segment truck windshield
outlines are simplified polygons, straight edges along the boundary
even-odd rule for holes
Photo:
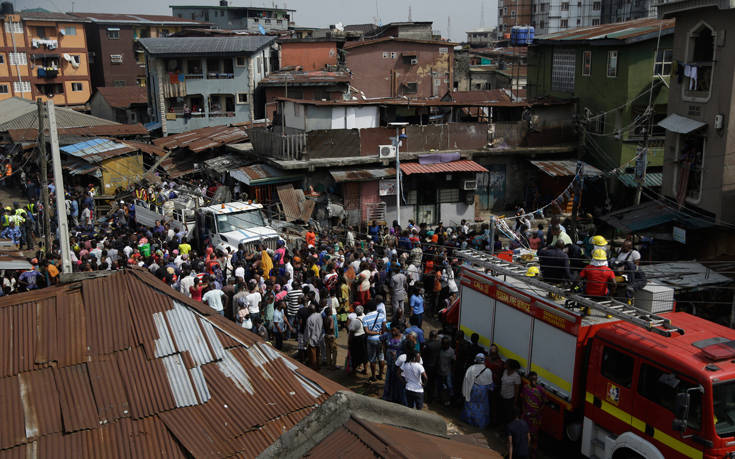
[[[714,417],[716,432],[721,437],[730,437],[735,435],[735,381],[732,381],[715,384],[713,389]]]
[[[252,210],[235,213],[217,215],[217,220],[218,232],[223,233],[239,230],[265,226],[264,219],[260,210]]]

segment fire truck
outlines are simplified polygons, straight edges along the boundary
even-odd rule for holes
[[[459,326],[467,338],[477,332],[484,347],[496,344],[503,359],[513,358],[520,363],[523,375],[534,370],[550,401],[544,407],[542,429],[556,438],[580,442],[582,455],[598,459],[662,458],[735,458],[735,330],[675,310],[673,302],[658,306],[655,311],[640,309],[614,299],[594,300],[526,276],[525,267],[479,252],[470,250],[457,252],[464,260],[461,278]]]

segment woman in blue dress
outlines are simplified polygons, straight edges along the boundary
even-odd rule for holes
[[[398,326],[391,326],[389,333],[383,334],[383,339],[386,348],[385,357],[387,369],[383,397],[384,400],[402,404],[406,404],[404,383],[401,379],[401,369],[396,364],[398,357],[404,353],[404,337]]]
[[[484,428],[490,423],[490,396],[493,386],[492,371],[485,366],[485,354],[479,353],[475,356],[474,363],[467,370],[463,382],[462,391],[465,401],[464,409],[461,414],[461,420],[479,428]]]

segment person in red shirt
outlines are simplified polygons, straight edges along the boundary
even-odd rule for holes
[[[605,297],[615,292],[615,275],[612,269],[608,267],[606,254],[604,250],[600,249],[593,250],[593,261],[585,267],[579,274],[579,279],[586,279],[585,292],[586,295],[594,297]]]

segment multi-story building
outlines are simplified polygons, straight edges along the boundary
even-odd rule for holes
[[[676,19],[676,29],[673,39],[673,55],[670,59],[676,63],[675,76],[670,82],[668,116],[661,124],[667,130],[664,153],[664,171],[662,193],[671,198],[690,215],[694,215],[698,222],[714,221],[731,228],[735,225],[735,200],[732,193],[735,188],[735,106],[735,43],[731,38],[735,36],[735,9],[731,3],[717,0],[685,0],[659,4],[659,16]],[[717,255],[725,252],[732,244],[732,229],[727,229],[728,245],[715,246]]]
[[[530,23],[535,29],[536,36],[554,33],[574,28],[596,26],[601,24],[602,0],[532,0],[530,8],[532,16]]]
[[[663,147],[664,131],[654,125],[666,116],[666,105],[670,92],[667,88],[672,72],[672,52],[674,20],[663,21],[653,18],[559,32],[539,38],[528,51],[528,98],[547,97],[576,100],[578,116],[582,124],[585,155],[588,162],[605,170],[610,170],[623,166],[635,166],[630,161],[635,157],[645,129],[650,125],[641,122],[649,104],[652,108],[651,120],[654,128],[649,134],[649,165],[660,168],[664,164]]]
[[[480,28],[472,30],[466,32],[467,36],[467,42],[471,48],[487,48],[492,46],[496,40],[496,29],[491,27],[489,28]]]
[[[659,3],[652,0],[638,0],[634,1],[626,0],[602,0],[601,11],[601,24],[620,22],[649,17],[656,17],[656,8],[655,4]]]
[[[365,97],[406,97],[411,98],[440,97],[453,87],[454,43],[436,40],[422,40],[386,37],[377,39],[349,42],[345,43],[344,48],[346,55],[345,64],[352,74],[352,86],[361,91]]]
[[[140,38],[157,37],[165,37],[180,31],[184,28],[194,28],[209,27],[209,24],[182,18],[168,16],[135,14],[79,13],[68,13],[85,21],[85,28],[90,54],[90,63],[92,83],[94,87],[99,87],[145,85],[146,74],[144,53],[138,42]]]
[[[262,112],[263,103],[257,103],[254,98],[258,83],[271,72],[271,60],[275,53],[272,47],[276,37],[257,35],[251,36],[145,38],[139,40],[144,50],[147,64],[147,80],[149,104],[153,121],[160,122],[164,135],[205,127],[253,121],[256,117],[256,106],[261,108],[257,112]]]
[[[300,67],[304,71],[310,71],[323,70],[336,67],[339,62],[339,51],[344,41],[343,39],[326,38],[322,39],[313,38],[301,39],[292,38],[279,40],[280,50],[280,67]]]
[[[293,24],[292,17],[295,10],[283,8],[272,8],[251,6],[247,7],[230,6],[227,0],[220,0],[219,5],[170,5],[174,17],[210,23],[217,28],[231,30],[244,30],[252,32],[269,31],[273,30],[280,31],[288,30]]]
[[[90,80],[84,24],[84,20],[67,14],[41,11],[5,14],[2,18],[4,33],[0,35],[0,99],[15,97],[27,99],[52,99],[56,105],[84,105],[91,96]]]
[[[531,0],[498,0],[498,19],[497,36],[501,39],[506,39],[510,38],[511,27],[520,26],[532,24],[532,11]]]

